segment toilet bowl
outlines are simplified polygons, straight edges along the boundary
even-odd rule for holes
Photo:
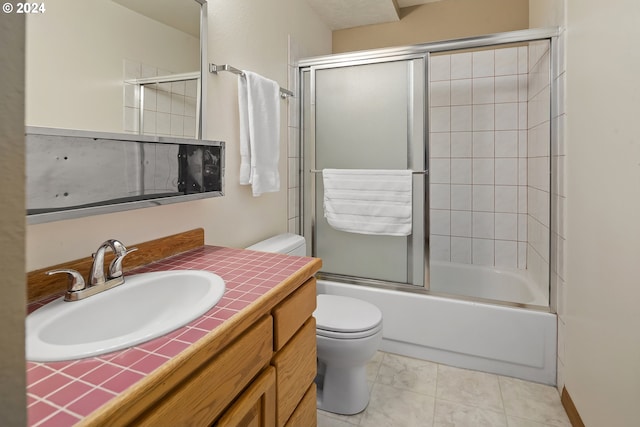
[[[374,304],[353,298],[341,296],[320,294],[317,298],[317,307],[315,311],[318,367],[316,382],[318,388],[317,401],[318,408],[330,412],[346,415],[356,414],[364,410],[369,402],[369,392],[366,374],[366,365],[378,349],[382,336],[382,313]]]
[[[318,408],[330,412],[345,415],[351,415],[364,411],[369,401],[369,391],[366,376],[366,365],[376,352],[382,339],[382,313],[376,306],[368,302],[349,297],[321,294],[317,298],[317,307],[314,313],[316,321],[317,355],[318,366],[316,379]],[[305,238],[294,234],[286,233],[267,239],[249,247],[247,249],[304,256],[306,249]]]

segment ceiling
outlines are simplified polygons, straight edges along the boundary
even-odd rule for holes
[[[399,8],[401,8],[434,2],[442,0],[307,0],[308,4],[315,10],[331,30],[336,30],[349,28],[366,25],[383,23],[396,21],[400,21]]]

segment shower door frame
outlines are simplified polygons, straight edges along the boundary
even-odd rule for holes
[[[430,70],[430,54],[435,53],[496,46],[508,44],[548,40],[550,47],[550,153],[554,152],[553,148],[557,143],[557,126],[555,118],[558,112],[558,91],[556,79],[558,68],[559,45],[558,38],[561,30],[557,27],[521,30],[450,40],[434,42],[391,48],[376,49],[315,57],[299,61],[297,66],[299,86],[298,90],[300,114],[300,152],[301,160],[300,193],[301,230],[305,236],[309,227],[311,238],[307,242],[309,253],[315,256],[316,225],[315,210],[315,185],[310,188],[307,179],[314,183],[315,175],[306,163],[305,138],[311,138],[315,148],[315,135],[305,135],[303,125],[304,87],[304,73],[310,73],[311,79],[314,78],[314,69],[366,64],[396,60],[416,59],[421,57],[425,59],[424,135],[425,139],[425,198],[424,205],[425,237],[425,287],[324,273],[318,273],[318,277],[358,285],[373,286],[405,291],[431,294],[428,284],[429,236],[429,181],[428,177],[429,157],[429,110],[430,88],[429,82]],[[550,267],[549,272],[549,312],[555,312],[556,283],[552,278],[552,253],[553,239],[549,238]],[[458,299],[473,301],[483,301],[501,305],[540,309],[540,307],[523,304],[456,295],[445,295]],[[552,196],[549,205],[550,230],[557,229],[557,219],[554,214],[554,199]],[[309,212],[306,212],[304,194],[307,189],[313,190]],[[315,99],[315,81],[311,81],[311,98]],[[312,113],[310,118],[312,131],[315,131],[315,118]],[[315,158],[311,162],[315,170]],[[548,161],[553,162],[552,153]],[[552,164],[549,170],[553,173]]]
[[[429,246],[427,241],[429,233],[428,210],[429,185],[428,170],[428,81],[429,53],[418,53],[387,56],[383,58],[372,58],[341,61],[337,63],[313,65],[304,70],[300,67],[301,107],[305,102],[303,90],[303,72],[310,72],[310,98],[315,101],[315,71],[396,62],[421,60],[423,64],[423,73],[419,76],[415,72],[413,63],[408,67],[409,90],[407,126],[407,162],[414,171],[414,183],[417,176],[422,177],[423,197],[421,201],[420,215],[416,215],[416,205],[412,204],[413,218],[421,218],[414,222],[414,230],[407,243],[407,283],[398,282],[323,272],[318,273],[319,277],[355,284],[379,286],[392,286],[423,289],[428,289],[429,274],[428,269],[428,253],[424,252]],[[305,200],[300,196],[303,234],[312,236],[308,241],[312,255],[316,256],[317,229],[316,224],[316,177],[315,140],[315,103],[311,104],[310,126],[312,130],[309,136],[300,136],[301,143],[306,139],[314,149],[310,151],[313,157],[308,166],[303,143],[301,149],[302,165],[301,189],[303,193],[308,186],[304,176],[308,174],[313,196],[310,201],[309,209],[311,213],[308,221],[304,207]],[[422,89],[422,104],[418,108],[423,119],[417,130],[414,122],[416,85],[420,85],[417,90]],[[416,256],[415,234],[424,236],[422,250],[418,251],[421,256]],[[421,279],[421,285],[412,284],[416,277]],[[421,141],[415,141],[414,137],[420,132]],[[415,150],[419,144],[420,154]],[[302,134],[305,127],[300,126]],[[306,233],[308,226],[311,232]]]

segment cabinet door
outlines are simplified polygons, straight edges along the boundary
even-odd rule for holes
[[[241,394],[235,402],[224,414],[215,425],[218,427],[275,427],[276,413],[275,369],[270,366],[252,383],[246,391]]]

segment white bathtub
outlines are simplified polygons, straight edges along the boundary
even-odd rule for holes
[[[556,384],[556,315],[543,310],[528,309],[424,294],[318,280],[318,293],[349,296],[368,301],[378,306],[383,311],[383,339],[380,350],[459,367],[504,375],[551,385]]]
[[[531,305],[548,306],[548,298],[527,274],[526,271],[448,262],[432,262],[430,264],[430,289],[435,292],[444,293]]]

